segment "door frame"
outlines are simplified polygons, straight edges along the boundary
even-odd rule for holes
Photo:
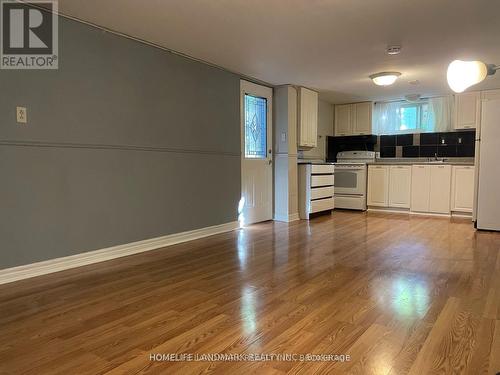
[[[240,128],[241,166],[241,196],[243,199],[243,188],[245,172],[245,119],[244,106],[245,94],[265,98],[267,101],[267,135],[266,139],[267,147],[266,161],[268,166],[269,181],[267,189],[270,204],[266,209],[265,215],[255,220],[240,220],[240,216],[238,219],[240,222],[240,227],[242,226],[273,219],[274,205],[274,196],[273,192],[274,188],[273,147],[273,116],[272,112],[273,108],[273,88],[257,84],[241,79],[240,82]],[[240,215],[243,209],[242,205],[240,200],[239,212],[237,213]],[[264,159],[257,159],[262,161]]]

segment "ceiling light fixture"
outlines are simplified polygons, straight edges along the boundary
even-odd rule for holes
[[[447,80],[450,87],[454,92],[459,93],[463,92],[469,87],[479,83],[485,79],[487,75],[493,75],[500,67],[492,64],[486,64],[480,61],[467,61],[455,60],[449,64],[447,72]]]
[[[400,72],[382,72],[374,74],[373,74],[368,77],[377,85],[382,86],[388,86],[393,84],[401,74]]]

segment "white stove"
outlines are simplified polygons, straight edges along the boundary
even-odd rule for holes
[[[367,182],[367,163],[376,161],[377,153],[373,151],[345,151],[337,153],[337,163],[335,163],[335,191],[334,196],[336,208],[352,209],[357,210],[367,210],[366,198]]]

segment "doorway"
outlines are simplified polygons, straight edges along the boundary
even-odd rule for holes
[[[273,211],[272,190],[273,179],[272,164],[272,88],[266,87],[242,80],[240,84],[241,128],[241,148],[242,152],[241,161],[241,199],[239,209],[239,216],[240,226],[247,225],[263,221],[271,220]]]

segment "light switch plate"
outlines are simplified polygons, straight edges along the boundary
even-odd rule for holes
[[[16,107],[17,124],[18,123],[26,124],[27,122],[27,111],[26,107]]]

